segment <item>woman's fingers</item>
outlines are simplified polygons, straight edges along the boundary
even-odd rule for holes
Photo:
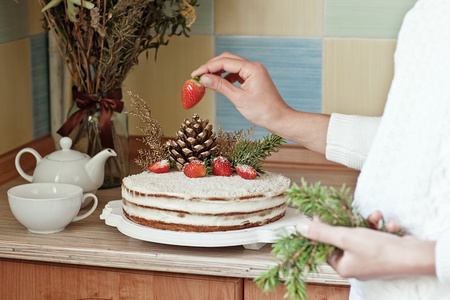
[[[383,219],[383,217],[382,213],[378,210],[376,212],[375,210],[372,214],[371,213],[367,219],[370,225],[370,228],[377,230],[380,230],[380,223]],[[385,230],[388,232],[394,232],[399,230],[399,225],[394,221],[390,221],[387,225],[386,223]]]
[[[236,82],[236,81],[240,83],[240,84],[244,83],[244,81],[238,74],[234,73],[230,73],[225,76],[224,75],[224,79],[232,83]]]
[[[395,232],[400,230],[400,228],[398,224],[394,221],[389,222],[386,226],[386,231],[389,232]]]
[[[192,77],[199,76],[206,74],[217,74],[218,72],[225,73],[223,72],[234,73],[239,74],[242,69],[250,62],[246,61],[243,61],[239,59],[229,58],[220,58],[222,59],[211,60],[205,64],[204,64],[190,74]]]
[[[378,210],[376,211],[375,211],[371,214],[369,216],[367,219],[367,220],[369,223],[371,228],[374,229],[378,230],[379,228],[379,224],[383,217],[382,213]]]
[[[319,221],[303,221],[296,225],[297,231],[303,236],[312,240],[323,243],[332,245],[338,248],[343,249],[346,243],[346,239],[345,238],[348,234],[348,228],[333,226],[323,223]]]

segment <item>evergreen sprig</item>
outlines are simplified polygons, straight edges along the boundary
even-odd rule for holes
[[[297,232],[281,238],[272,245],[272,251],[276,256],[278,264],[255,279],[256,284],[265,292],[274,291],[277,286],[284,285],[287,290],[285,297],[289,297],[292,299],[306,299],[306,281],[310,273],[314,273],[319,271],[320,266],[324,264],[333,253],[341,250],[334,246],[309,240]],[[294,183],[286,192],[287,197],[287,203],[297,208],[297,212],[301,212],[308,217],[318,216],[321,221],[334,226],[361,227],[370,228],[370,223],[360,215],[352,205],[352,197],[349,189],[344,186],[339,190],[332,187],[327,187],[323,186],[319,183],[309,185],[303,178],[300,187]],[[380,230],[385,231],[384,221]],[[400,232],[394,232],[397,234],[403,234]]]
[[[294,183],[290,188],[286,190],[287,200],[288,203],[297,208],[297,212],[300,212],[308,217],[319,216],[321,221],[335,226],[360,227],[369,227],[369,222],[353,209],[352,204],[353,199],[350,193],[350,189],[343,185],[339,191],[333,187],[328,187],[324,186],[319,182],[309,185],[303,178],[301,188]]]
[[[235,147],[229,158],[228,158],[233,166],[244,165],[248,165],[252,167],[259,173],[263,173],[265,171],[262,169],[263,161],[266,157],[270,156],[272,152],[278,152],[282,144],[286,142],[283,138],[275,134],[268,134],[261,139],[256,141],[245,139],[240,140],[235,146]]]

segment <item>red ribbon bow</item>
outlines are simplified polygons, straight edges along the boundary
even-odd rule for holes
[[[71,90],[77,106],[80,109],[70,116],[57,132],[62,136],[68,136],[77,125],[81,122],[83,118],[89,111],[91,107],[97,103],[100,103],[101,107],[99,125],[101,143],[104,148],[114,148],[112,133],[111,115],[114,110],[119,113],[123,111],[122,92],[120,88],[108,94],[106,97],[99,99],[92,95],[84,92],[78,92],[75,87]]]

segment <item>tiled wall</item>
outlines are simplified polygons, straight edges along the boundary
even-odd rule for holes
[[[50,132],[49,115],[47,40],[47,35],[41,27],[39,9],[35,0],[22,0],[18,3],[12,0],[1,0],[0,5],[0,155]]]
[[[173,135],[184,118],[188,118],[195,112],[228,130],[247,129],[251,126],[224,96],[210,92],[200,104],[188,111],[183,110],[179,104],[179,93],[184,81],[197,66],[212,57],[225,51],[233,52],[252,60],[262,62],[269,71],[282,96],[289,104],[297,109],[312,112],[381,115],[393,75],[393,56],[396,44],[396,38],[405,14],[417,0],[281,0],[200,0],[197,21],[193,26],[191,38],[177,38],[171,41],[167,47],[162,49],[157,61],[142,59],[141,63],[128,79],[125,88],[139,94],[151,104],[155,116],[162,124],[167,135]],[[130,119],[130,131],[135,130],[136,120]],[[257,128],[257,137],[266,133],[263,129]]]
[[[226,98],[208,91],[203,101],[191,110],[185,111],[179,103],[179,95],[184,81],[197,66],[223,51],[229,51],[263,63],[269,71],[281,94],[290,105],[301,110],[326,113],[337,112],[353,114],[381,115],[393,74],[393,59],[398,31],[405,14],[417,0],[226,0],[199,0],[200,5],[190,38],[174,37],[167,46],[160,49],[157,61],[153,60],[153,52],[141,56],[139,64],[128,77],[123,88],[137,94],[150,103],[154,117],[160,121],[166,135],[173,136],[182,121],[195,113],[228,130],[247,129],[251,126],[239,114]],[[1,0],[0,5],[0,154],[5,152],[48,132],[48,104],[45,83],[46,78],[45,35],[40,28],[39,21],[40,15],[35,0],[22,0],[18,5],[12,0]],[[135,127],[140,124],[135,118],[130,117],[130,134],[140,133]],[[264,134],[263,130],[258,129],[258,135]],[[126,106],[130,99],[125,95]]]

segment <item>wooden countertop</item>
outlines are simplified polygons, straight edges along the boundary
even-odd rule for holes
[[[0,258],[55,263],[140,270],[169,272],[242,278],[255,278],[275,264],[274,257],[271,253],[271,245],[267,244],[258,251],[245,249],[241,246],[216,248],[187,247],[166,245],[137,240],[122,234],[115,228],[107,225],[99,218],[104,207],[109,201],[121,199],[120,188],[97,191],[99,206],[91,216],[83,220],[69,224],[63,232],[47,235],[35,234],[27,231],[15,218],[10,210],[7,198],[7,190],[11,187],[28,182],[18,176],[14,166],[14,158],[19,148],[0,157],[0,164],[2,171],[0,175],[0,233]],[[293,182],[300,182],[302,177],[311,183],[319,181],[326,185],[338,187],[345,183],[347,187],[354,188],[359,173],[328,161],[322,156],[302,148],[288,146],[265,162],[264,168],[290,177]],[[320,273],[310,277],[309,282],[314,283],[338,285],[348,285],[348,281],[339,277],[330,266],[324,265]],[[55,150],[51,137],[45,137],[26,145],[45,155]],[[133,161],[131,162],[131,173],[136,173],[140,171]],[[134,139],[130,139],[131,149],[139,148]],[[32,169],[32,160],[25,160],[26,169]]]
[[[54,234],[42,235],[29,232],[15,219],[10,210],[7,198],[7,190],[16,185],[26,183],[24,179],[18,178],[8,182],[0,187],[0,257],[5,258],[69,264],[170,272],[246,278],[253,278],[258,276],[269,267],[274,264],[274,256],[270,253],[271,245],[266,245],[258,251],[245,249],[241,246],[217,248],[183,247],[159,244],[137,240],[124,235],[115,228],[106,225],[99,217],[105,205],[108,201],[120,199],[120,188],[98,190],[99,205],[94,214],[81,221],[72,223],[62,232]],[[343,183],[352,188],[356,182],[357,172],[351,172],[276,169],[272,168],[269,170],[285,174],[298,183],[301,177],[311,182],[320,181],[324,184],[340,187]],[[323,266],[321,273],[311,278],[309,282],[338,285],[348,285],[348,281],[339,277],[329,266]]]

